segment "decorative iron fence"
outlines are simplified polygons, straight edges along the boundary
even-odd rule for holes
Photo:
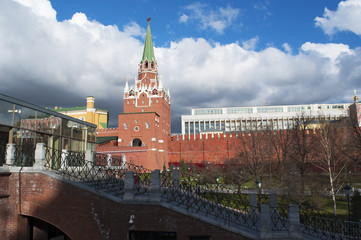
[[[287,206],[290,204],[294,204],[298,205],[300,217],[300,222],[304,226],[303,233],[314,238],[323,239],[361,239],[361,223],[357,222],[347,221],[336,216],[330,213],[323,210],[317,208],[305,202],[300,203],[300,202],[282,197],[278,201],[280,206],[279,209],[284,209],[285,214],[287,214]]]
[[[185,173],[179,173],[179,181],[174,179],[171,172],[162,172],[161,179],[162,196],[168,201],[184,207],[189,210],[202,213],[206,215],[210,215],[228,225],[240,226],[255,230],[259,230],[259,213],[256,206],[251,206],[249,196],[238,192],[236,188],[230,188],[217,183],[210,183],[201,178]]]
[[[147,193],[150,186],[151,170],[143,168],[142,166],[138,166],[131,163],[127,163],[119,156],[111,156],[109,155],[96,153],[94,156],[94,166],[101,167],[113,175],[120,176],[124,179],[126,171],[132,171],[134,175],[134,184],[135,188],[134,194],[139,195]]]
[[[85,160],[85,152],[60,151],[52,148],[46,148],[46,156],[45,167],[54,170],[63,176],[64,178],[79,182],[84,183],[93,187],[98,191],[103,191],[118,196],[124,195],[124,188],[125,172],[132,171],[134,175],[134,194],[139,195],[147,193],[150,185],[150,179],[151,171],[137,166],[133,164],[123,162],[121,158],[113,157],[109,157],[108,155],[100,154],[95,154],[92,162]]]

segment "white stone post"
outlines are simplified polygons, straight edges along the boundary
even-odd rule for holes
[[[123,200],[130,201],[134,200],[134,191],[135,187],[134,174],[132,171],[128,171],[125,173],[124,188],[125,192],[123,196]]]
[[[89,162],[92,162],[93,164],[94,160],[94,155],[92,151],[88,149],[87,151],[86,149],[85,156],[85,160]]]
[[[15,144],[13,143],[8,143],[6,146],[6,155],[5,160],[6,158],[6,164],[9,165],[13,165],[15,161]]]
[[[249,210],[252,210],[252,208],[255,208],[256,210],[257,206],[257,195],[254,193],[253,193],[249,195],[250,197],[250,205],[251,209]]]
[[[87,149],[85,153],[85,165],[87,166],[88,170],[91,170],[94,162],[94,154],[91,150]]]
[[[161,187],[160,174],[160,170],[157,169],[151,172],[150,187],[149,191],[150,193],[150,199],[148,200],[153,201],[160,202],[161,198]]]
[[[272,239],[271,224],[271,216],[269,206],[266,204],[261,204],[260,207],[260,224],[259,239]]]
[[[67,169],[68,165],[68,157],[69,153],[67,149],[62,149],[61,160],[61,164],[60,168],[63,169]]]
[[[110,167],[112,166],[112,155],[111,154],[107,154],[107,166]]]
[[[173,186],[175,189],[179,189],[179,171],[178,169],[174,169],[173,172]]]
[[[289,212],[288,216],[289,224],[289,238],[292,239],[302,239],[302,227],[300,223],[300,219],[298,206],[296,205],[291,204],[290,206],[289,204]]]
[[[277,208],[278,204],[277,203],[277,195],[275,194],[270,194],[270,208]]]
[[[45,168],[45,160],[46,154],[45,147],[45,143],[38,143],[36,144],[35,157],[35,162],[33,166],[34,169],[39,170],[44,170]]]

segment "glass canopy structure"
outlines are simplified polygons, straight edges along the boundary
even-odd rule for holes
[[[90,150],[95,151],[96,137],[96,125],[85,122],[56,112],[45,108],[1,94],[0,95],[0,165],[4,164],[4,159],[7,143],[13,143],[17,145],[28,146],[36,146],[37,143],[44,143],[48,147],[59,150],[66,149],[70,151],[83,151]]]

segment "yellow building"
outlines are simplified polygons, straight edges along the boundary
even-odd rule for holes
[[[94,107],[94,103],[95,99],[93,96],[89,96],[88,98],[87,96],[87,103],[86,107],[75,107],[69,108],[55,107],[54,111],[61,113],[65,115],[73,117],[96,125],[98,129],[103,129],[108,127],[109,113],[107,110],[98,109]]]

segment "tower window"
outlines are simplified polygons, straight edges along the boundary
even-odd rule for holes
[[[154,67],[154,62],[152,60],[151,65],[152,70]]]
[[[145,64],[145,68],[148,68],[148,61],[146,61]]]
[[[142,112],[144,112],[144,108],[142,108]]]
[[[124,123],[124,129],[127,130],[128,128],[128,124]]]
[[[142,100],[142,104],[144,104],[144,100]]]
[[[146,129],[149,129],[150,128],[150,124],[148,123],[146,123]]]

